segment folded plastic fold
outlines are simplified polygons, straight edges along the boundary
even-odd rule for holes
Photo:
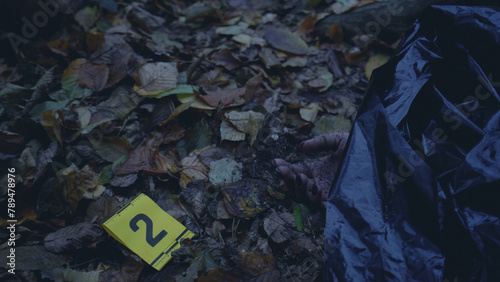
[[[432,6],[425,11],[406,34],[395,53],[386,65],[374,71],[365,99],[354,124],[344,157],[328,199],[325,235],[325,280],[330,281],[441,281],[445,278],[453,280],[457,277],[469,281],[500,281],[500,96],[500,8],[453,6]]]

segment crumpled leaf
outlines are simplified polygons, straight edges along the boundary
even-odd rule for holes
[[[208,178],[208,170],[206,166],[202,163],[196,155],[190,155],[190,156],[183,158],[180,163],[181,167],[181,174],[180,183],[181,187],[186,187],[187,183],[188,183],[192,180],[204,180]]]
[[[88,207],[86,212],[85,221],[90,223],[94,223],[100,225],[103,223],[120,210],[120,208],[127,204],[129,201],[118,201],[117,197],[111,196],[105,194],[96,200],[91,202]]]
[[[130,19],[134,21],[139,24],[139,26],[147,32],[150,33],[155,29],[163,25],[166,21],[164,18],[154,15],[149,12],[140,6],[141,4],[135,2],[127,7],[127,12],[129,15]]]
[[[318,103],[312,103],[307,106],[300,109],[299,111],[301,118],[309,122],[313,122],[315,121],[319,110],[321,109]]]
[[[277,243],[282,243],[290,239],[290,232],[286,229],[291,228],[295,228],[295,222],[294,218],[291,213],[286,213],[282,212],[278,213],[274,210],[264,219],[263,226],[265,231],[271,238],[271,239]]]
[[[204,201],[205,194],[204,196],[205,185],[203,180],[197,180],[199,181],[194,180],[194,181],[188,183],[186,187],[182,191],[178,196],[189,205],[197,216],[202,216],[205,212],[207,208]]]
[[[16,271],[21,270],[31,270],[48,269],[63,265],[71,262],[71,258],[63,255],[59,255],[48,251],[44,246],[38,245],[33,245],[31,246],[16,246],[15,251],[16,258],[15,265]],[[4,267],[8,265],[9,261],[8,255],[10,254],[10,247],[0,251],[0,262]]]
[[[320,88],[318,89],[321,93],[322,92],[328,89],[333,83],[333,78],[334,80],[333,74],[329,72],[326,68],[318,68],[317,73],[318,73],[318,77],[308,82],[308,86],[312,88]]]
[[[268,48],[263,48],[259,53],[259,57],[268,69],[274,66],[279,66],[281,63],[280,59],[273,53],[272,49]]]
[[[230,49],[225,48],[213,53],[211,57],[211,59],[216,65],[225,67],[227,70],[232,71],[237,68],[241,64],[240,61],[235,58],[232,53]]]
[[[163,62],[157,62],[153,63],[149,63],[144,65],[134,74],[134,78],[136,82],[134,89],[139,95],[149,97],[157,95],[165,91],[175,88],[177,84],[178,71],[175,63]]]
[[[221,140],[237,141],[241,141],[245,140],[245,133],[240,131],[233,125],[227,120],[222,120],[220,128]]]
[[[45,248],[49,251],[56,253],[63,253],[82,248],[94,242],[101,236],[103,232],[101,228],[97,225],[86,222],[82,222],[73,225],[62,228],[55,232],[49,234],[45,237],[44,242]]]
[[[226,89],[215,91],[211,91],[206,95],[199,97],[209,105],[213,107],[217,107],[219,103],[223,106],[235,106],[240,105],[244,103],[244,101],[241,97],[245,94],[247,88],[243,87],[242,88],[230,89]]]
[[[252,145],[256,139],[265,117],[265,115],[261,113],[252,111],[240,112],[236,111],[232,111],[225,114],[225,116],[231,124],[235,126],[238,130],[242,132],[247,133],[251,136],[251,140],[250,145]]]
[[[100,91],[105,88],[108,78],[109,70],[106,64],[99,64],[97,65],[86,62],[88,63],[83,64],[78,75],[78,79],[81,85],[94,91]]]
[[[185,104],[189,104],[191,108],[193,108],[205,110],[213,110],[216,108],[207,104],[201,99],[199,95],[197,95],[193,92],[194,93],[189,93],[177,94],[177,98],[181,103]]]
[[[224,158],[211,162],[210,165],[209,180],[213,185],[235,182],[241,180],[242,176],[241,170],[242,168],[242,164],[237,162],[231,158]]]
[[[68,96],[70,100],[76,98],[80,98],[88,96],[92,93],[92,90],[88,88],[84,88],[83,82],[80,82],[80,74],[83,69],[90,64],[86,59],[77,59],[71,62],[69,66],[64,70],[63,75],[61,80],[62,88],[68,91]],[[100,86],[102,83],[95,82],[95,84]],[[94,81],[89,83],[94,84]],[[98,78],[99,80],[102,78]]]
[[[253,217],[264,210],[264,196],[266,191],[266,187],[264,183],[260,181],[248,180],[243,181],[239,181],[226,186],[222,189],[222,193],[224,196],[224,202],[228,212],[233,215],[242,218],[249,218]]]
[[[169,131],[163,132],[155,131],[151,133],[151,138],[143,141],[143,143],[130,152],[125,163],[117,167],[114,177],[119,176],[135,175],[140,171],[155,175],[162,174],[171,174],[179,172],[178,163],[178,154],[172,146],[167,152],[160,152],[159,147],[161,145],[180,140],[184,135],[184,129],[177,126],[172,126]]]
[[[110,98],[98,104],[97,107],[99,110],[103,110],[108,111],[114,114],[117,118],[122,119],[128,115],[132,110],[134,110],[143,99],[143,98],[137,95],[133,92],[123,86],[119,86],[112,92]]]
[[[269,28],[264,32],[264,37],[271,46],[279,50],[298,55],[303,55],[307,54],[308,48],[307,44],[297,35],[287,30],[273,28]]]
[[[114,162],[123,155],[127,155],[132,149],[132,145],[125,138],[117,136],[107,136],[97,140],[90,135],[88,139],[92,145],[98,155],[105,160],[110,162]]]

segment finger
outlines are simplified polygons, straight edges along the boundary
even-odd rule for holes
[[[308,184],[310,181],[308,177],[304,174],[300,173],[298,174],[297,175],[295,181],[295,188],[296,196],[297,200],[302,201],[307,197],[307,188]]]
[[[295,183],[296,175],[293,171],[288,168],[289,167],[285,165],[283,166],[279,166],[276,168],[277,172],[281,174],[286,185],[292,189],[295,189],[296,184]]]
[[[291,164],[284,160],[279,158],[277,158],[272,161],[272,164],[277,167],[283,166],[287,166],[292,172],[296,174],[301,173],[308,174],[308,168],[305,164],[301,163],[295,164]]]
[[[299,144],[298,148],[305,153],[313,153],[322,151],[327,150],[338,150],[339,148],[343,150],[345,146],[349,133],[343,132],[339,132],[337,133],[333,133],[320,135],[308,140],[304,141]]]

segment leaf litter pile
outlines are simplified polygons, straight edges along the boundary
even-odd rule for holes
[[[306,156],[295,148],[304,139],[330,132],[348,132],[364,93],[371,70],[384,63],[387,57],[379,50],[390,47],[374,39],[344,40],[341,27],[333,24],[326,38],[317,35],[314,23],[323,17],[348,10],[341,2],[325,1],[230,0],[226,1],[58,1],[59,17],[49,19],[57,22],[56,27],[21,45],[17,60],[0,58],[0,150],[2,183],[7,183],[7,168],[15,168],[16,277],[1,269],[1,279],[77,281],[234,281],[247,280],[270,281],[321,281],[323,262],[323,234],[324,216],[319,208],[303,205],[286,186],[270,162],[276,156],[294,162],[327,155]],[[102,229],[102,224],[140,193],[146,194],[163,209],[195,234],[193,239],[184,241],[161,272],[154,269]],[[1,235],[0,257],[2,268],[6,267],[8,251],[8,231]],[[7,227],[7,186],[2,184],[2,226]],[[361,4],[350,1],[351,9]]]

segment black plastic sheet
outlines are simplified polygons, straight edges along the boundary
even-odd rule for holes
[[[344,157],[329,196],[325,234],[325,279],[346,281],[439,281],[458,278],[468,281],[500,281],[500,96],[500,12],[499,8],[453,6],[432,6],[426,10],[406,34],[394,55],[387,64],[374,71],[366,97],[355,121]]]

